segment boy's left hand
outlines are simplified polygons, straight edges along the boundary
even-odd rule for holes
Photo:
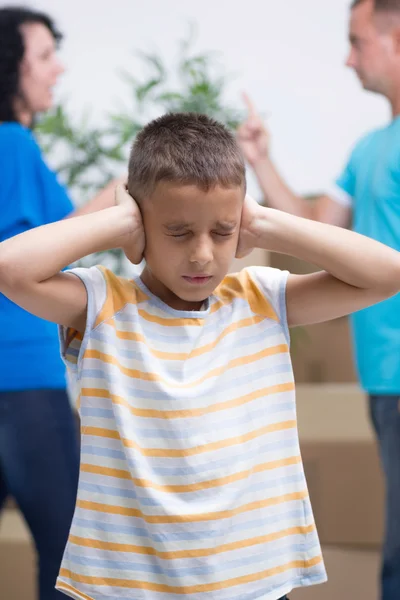
[[[257,227],[258,217],[262,208],[251,196],[246,195],[243,206],[241,218],[240,230],[238,244],[236,252],[236,258],[243,258],[250,254],[253,249],[257,247],[258,238]]]
[[[115,190],[115,201],[116,205],[124,208],[127,212],[131,229],[127,233],[124,237],[124,241],[120,246],[128,259],[134,264],[140,264],[143,258],[145,247],[145,235],[141,213],[138,205],[134,198],[128,192],[125,184],[118,184]]]

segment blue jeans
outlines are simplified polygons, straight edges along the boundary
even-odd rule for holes
[[[382,600],[398,600],[400,596],[400,394],[389,396],[374,395],[370,396],[370,415],[377,436],[382,466],[385,478],[386,494],[385,513],[385,535],[383,549],[383,558],[381,576],[381,583],[382,587],[381,596]]]
[[[64,600],[66,596],[54,588],[68,536],[75,504],[79,467],[79,446],[76,422],[65,390],[30,390],[32,391],[0,392],[0,508],[8,494],[12,495],[18,504],[31,531],[38,554],[39,578],[39,600]]]

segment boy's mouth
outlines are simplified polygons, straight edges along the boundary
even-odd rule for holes
[[[183,279],[187,282],[191,284],[198,285],[203,285],[209,282],[212,278],[212,276],[201,274],[203,275],[189,276],[183,276]]]

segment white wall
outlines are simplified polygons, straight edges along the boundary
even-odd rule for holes
[[[353,73],[344,67],[347,45],[347,24],[349,0],[248,0],[240,3],[236,0],[116,0],[100,2],[96,0],[38,0],[33,6],[51,12],[66,36],[61,55],[68,68],[58,93],[70,96],[70,106],[80,112],[86,107],[92,112],[94,120],[123,100],[126,91],[116,73],[116,68],[123,67],[137,72],[141,65],[134,56],[134,50],[161,51],[168,61],[172,59],[177,48],[176,42],[186,34],[189,20],[198,24],[197,50],[219,50],[226,69],[236,77],[230,86],[227,98],[232,103],[240,105],[240,92],[244,89],[249,92],[261,111],[270,116],[268,122],[272,134],[274,155],[282,172],[297,191],[304,193],[322,190],[340,171],[354,141],[367,130],[383,123],[390,117],[385,100],[362,91]]]

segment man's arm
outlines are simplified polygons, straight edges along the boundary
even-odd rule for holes
[[[111,207],[115,204],[115,190],[118,185],[125,184],[126,180],[126,176],[125,178],[114,179],[111,181],[92,198],[92,199],[69,215],[68,218],[90,214]]]
[[[61,272],[64,267],[89,254],[117,247],[123,248],[130,259],[135,262],[140,262],[144,246],[144,236],[139,209],[125,190],[119,189],[118,205],[95,213],[60,221],[30,230],[0,243],[0,292],[26,310],[40,317],[80,331],[85,330],[87,298],[85,288],[80,279],[71,274]]]
[[[308,200],[300,196],[296,196],[290,189],[283,180],[269,157],[266,157],[253,165],[253,169],[265,197],[268,206],[294,215],[345,228],[349,227],[351,220],[351,207],[343,205],[327,195],[322,196],[313,200]]]
[[[296,257],[319,267],[322,271],[308,275],[290,275],[287,286],[287,312],[289,326],[305,325],[330,320],[354,312],[383,300],[399,292],[400,288],[400,253],[378,242],[345,229],[301,218],[273,209],[261,207],[254,201],[248,198],[243,209],[241,231],[238,249],[238,256],[244,256],[255,247]]]
[[[281,177],[271,159],[269,151],[269,135],[262,121],[249,97],[244,95],[248,111],[248,118],[238,129],[237,136],[244,155],[256,176],[268,206],[294,215],[342,227],[349,227],[351,219],[351,207],[340,203],[328,196],[323,196],[311,201],[293,193]]]

